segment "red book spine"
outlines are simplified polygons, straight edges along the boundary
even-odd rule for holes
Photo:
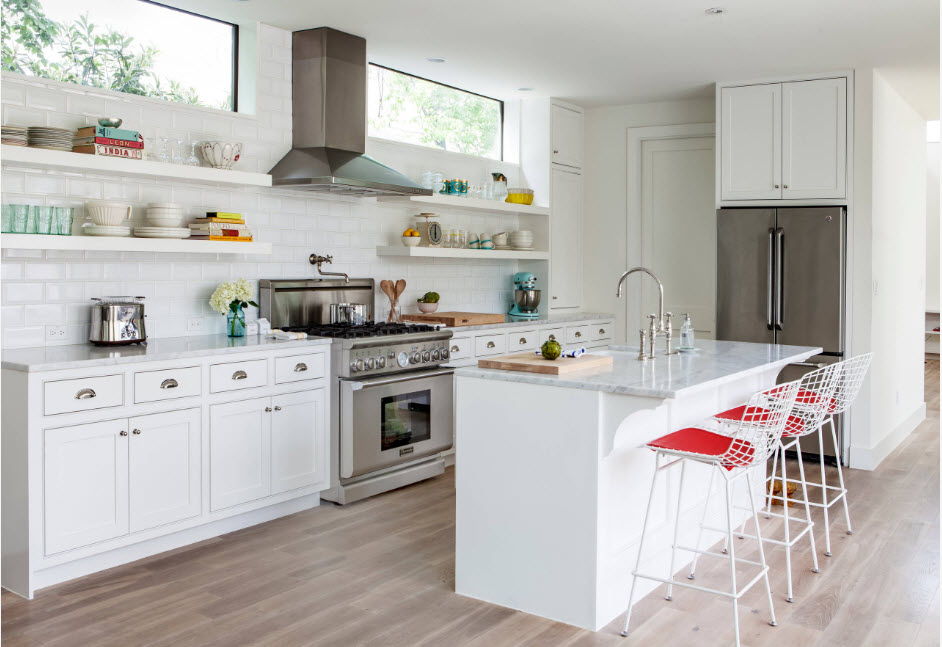
[[[94,137],[94,143],[99,144],[117,146],[129,148],[143,149],[144,145],[143,141],[138,141],[114,139],[105,137]]]

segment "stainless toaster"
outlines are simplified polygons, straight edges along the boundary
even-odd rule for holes
[[[89,336],[89,342],[98,345],[119,345],[145,342],[146,338],[145,319],[143,297],[111,296],[112,297],[93,298]]]

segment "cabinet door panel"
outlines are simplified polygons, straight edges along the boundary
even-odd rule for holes
[[[721,200],[781,199],[781,84],[765,84],[761,85],[721,88]]]
[[[565,308],[581,306],[583,253],[582,244],[583,212],[583,177],[579,174],[553,168],[552,173],[550,274],[551,288],[551,297],[549,305],[552,308]]]
[[[559,106],[553,105],[551,109],[551,142],[553,147],[551,160],[555,163],[576,168],[582,168],[583,164],[584,130],[584,121],[582,113]]]
[[[278,493],[311,485],[325,479],[326,459],[324,452],[325,429],[323,425],[325,398],[323,389],[276,396],[272,399],[274,411],[272,415],[271,444],[272,449],[271,464],[272,494]]]
[[[211,507],[213,511],[264,497],[270,493],[271,440],[271,414],[265,410],[271,407],[271,398],[257,398],[210,406],[210,485]]]
[[[841,78],[787,83],[783,84],[782,136],[783,146],[782,153],[783,167],[782,174],[783,188],[782,197],[788,199],[843,198],[845,194],[846,154],[846,79]]]
[[[200,409],[187,410],[130,418],[129,471],[130,531],[135,532],[195,516],[201,512],[200,487],[201,464],[200,453]]]
[[[45,551],[48,555],[118,537],[128,533],[128,437],[120,434],[127,431],[127,420],[123,419],[46,430],[44,434],[44,527]]]

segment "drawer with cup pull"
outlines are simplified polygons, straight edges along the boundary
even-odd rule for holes
[[[210,366],[210,392],[216,393],[257,387],[266,385],[268,380],[267,360],[263,359],[216,364]]]
[[[325,374],[325,354],[321,352],[275,358],[275,383],[280,384],[322,378]]]
[[[542,346],[542,344],[549,340],[553,340],[563,344],[565,343],[565,328],[553,328],[549,329],[544,329],[540,331],[539,338],[539,345]]]
[[[483,335],[475,337],[475,355],[479,357],[503,354],[506,352],[506,336],[502,334],[497,335]]]
[[[570,326],[566,328],[566,343],[569,344],[582,345],[589,341],[592,330],[592,327],[588,325],[581,325],[577,326]]]
[[[537,349],[540,345],[538,331],[535,329],[519,330],[512,329],[507,335],[507,352],[511,353]]]
[[[52,415],[121,406],[124,402],[124,376],[119,374],[44,382],[44,415]]]
[[[448,341],[449,345],[449,361],[464,359],[472,357],[474,345],[472,337],[454,337]]]
[[[199,366],[188,367],[138,372],[134,373],[134,403],[143,403],[201,395],[201,370]]]
[[[607,340],[612,338],[612,332],[613,326],[612,322],[602,322],[600,323],[595,323],[589,324],[590,333],[589,337],[591,341]]]

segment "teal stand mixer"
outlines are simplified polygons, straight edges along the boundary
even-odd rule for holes
[[[533,319],[539,317],[537,310],[540,302],[541,291],[535,288],[537,277],[529,272],[516,272],[512,278],[516,288],[514,292],[514,304],[508,315],[512,317],[524,319]]]

